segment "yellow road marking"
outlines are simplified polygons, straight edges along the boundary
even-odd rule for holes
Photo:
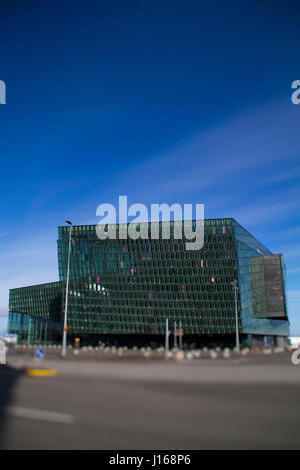
[[[47,376],[54,376],[58,375],[58,371],[53,369],[26,369],[26,371],[27,375],[32,376],[44,377]]]

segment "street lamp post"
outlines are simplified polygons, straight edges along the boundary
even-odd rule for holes
[[[69,279],[70,264],[71,248],[71,238],[72,226],[72,222],[68,221],[65,222],[68,223],[70,227],[69,232],[68,253],[67,270],[66,289],[65,298],[65,302],[64,323],[63,338],[62,347],[62,357],[66,357],[67,337],[67,320],[68,300]]]
[[[174,321],[174,349],[178,348],[177,347],[177,335],[176,337],[177,333],[177,328],[176,321]]]
[[[169,357],[169,328],[168,319],[166,319],[165,334],[165,359],[167,360]]]
[[[234,289],[235,297],[235,311],[236,329],[236,351],[239,355],[240,351],[239,330],[238,321],[238,313],[237,298],[238,282],[236,278],[232,283],[231,283]]]
[[[180,334],[179,339],[179,348],[182,352],[182,323],[180,320],[179,325],[179,330]]]

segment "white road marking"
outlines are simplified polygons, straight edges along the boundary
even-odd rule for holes
[[[47,421],[65,424],[72,424],[75,420],[74,416],[66,414],[49,411],[18,407],[13,406],[9,406],[4,409],[4,414],[14,417],[31,419]]]

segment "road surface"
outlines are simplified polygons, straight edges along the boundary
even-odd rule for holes
[[[231,360],[195,360],[183,363],[150,361],[143,363],[120,361],[109,363],[64,361],[57,359],[43,362],[43,366],[56,367],[59,375],[51,377],[31,377],[22,372],[0,367],[0,448],[11,449],[262,449],[300,449],[300,366],[291,365],[289,353],[276,356],[245,358],[241,361]]]

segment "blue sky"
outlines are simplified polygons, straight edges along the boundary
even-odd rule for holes
[[[287,271],[287,284],[291,333],[300,336],[300,107],[291,103],[291,82],[300,78],[300,3],[290,1],[233,2],[229,1],[88,1],[2,1],[0,20],[0,77],[7,85],[7,104],[0,107],[1,204],[0,253],[0,331],[7,325],[8,288],[58,280],[56,249],[57,227],[69,218],[76,224],[97,223],[96,208],[100,203],[115,203],[120,195],[128,195],[128,203],[205,203],[205,217],[234,217],[270,249],[276,253],[283,253]]]

